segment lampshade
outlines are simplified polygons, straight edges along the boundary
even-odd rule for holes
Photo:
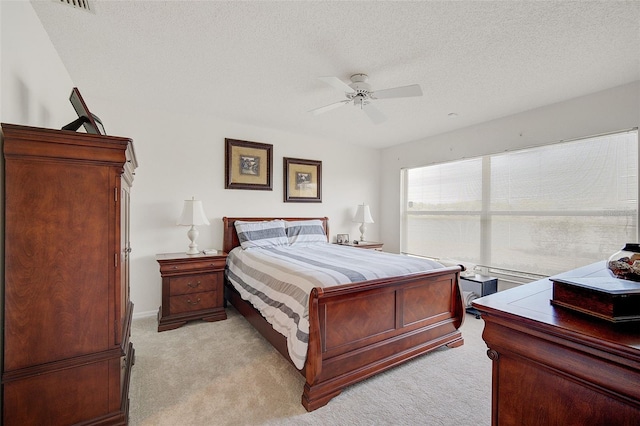
[[[190,200],[185,200],[182,213],[176,225],[191,226],[187,234],[190,241],[189,249],[185,253],[192,255],[199,253],[196,242],[199,233],[195,227],[197,225],[209,225],[209,223],[200,200],[195,200],[195,196]]]
[[[177,225],[189,226],[196,225],[209,225],[209,222],[207,218],[202,205],[202,201],[196,200],[193,196],[191,200],[185,200],[181,216],[178,220]]]
[[[369,206],[365,204],[360,204],[362,205],[359,205],[356,213],[353,218],[353,222],[364,223],[374,223],[374,220],[373,220],[371,215]]]

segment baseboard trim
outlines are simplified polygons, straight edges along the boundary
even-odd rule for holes
[[[139,313],[134,312],[133,316],[133,320],[151,317],[153,316],[153,317],[157,316],[157,310],[152,311],[138,312]]]

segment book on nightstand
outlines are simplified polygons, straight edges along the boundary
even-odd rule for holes
[[[215,249],[206,249],[202,251],[203,254],[208,255],[215,255],[219,253],[219,250]]]

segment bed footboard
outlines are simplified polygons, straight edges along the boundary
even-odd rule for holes
[[[464,307],[458,283],[461,267],[450,267],[419,274],[346,285],[324,289],[315,288],[310,297],[309,314],[310,324],[309,345],[305,370],[306,382],[302,397],[302,404],[309,411],[317,409],[339,394],[343,388],[420,355],[445,345],[455,347],[463,344],[463,338],[459,329],[464,319]]]

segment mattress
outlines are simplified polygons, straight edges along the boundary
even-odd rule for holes
[[[232,250],[227,259],[226,277],[243,299],[252,304],[273,327],[277,331],[286,337],[289,355],[297,369],[302,369],[306,359],[309,329],[308,304],[311,291],[314,287],[325,288],[338,285],[418,273],[440,268],[444,266],[432,260],[326,243],[303,244],[245,249],[237,247]]]

